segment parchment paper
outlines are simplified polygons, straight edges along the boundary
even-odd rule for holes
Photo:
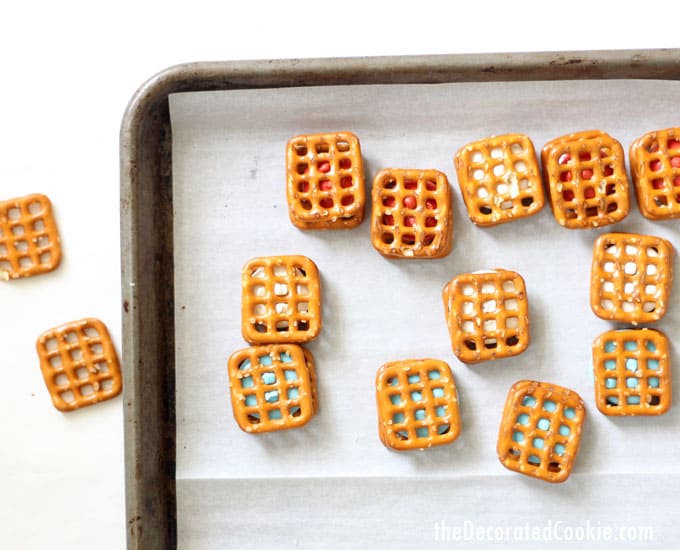
[[[649,130],[677,125],[678,83],[656,81],[549,82],[329,87],[180,94],[171,97],[174,166],[178,518],[180,548],[212,548],[256,542],[258,547],[281,544],[280,523],[305,520],[319,532],[284,540],[309,548],[352,541],[352,546],[395,547],[425,540],[433,546],[433,520],[544,521],[556,515],[565,521],[622,519],[635,506],[635,523],[656,525],[656,540],[674,540],[680,529],[658,510],[679,505],[669,501],[680,485],[677,440],[680,406],[657,418],[608,418],[598,413],[594,402],[590,351],[593,338],[616,325],[597,319],[589,308],[589,281],[593,242],[600,233],[617,230],[664,236],[680,247],[677,222],[649,222],[640,216],[633,196],[630,215],[619,224],[597,230],[571,231],[558,226],[547,205],[538,216],[492,228],[477,228],[467,218],[452,163],[453,154],[466,143],[490,135],[512,132],[528,133],[537,150],[550,139],[574,131],[600,127],[627,145]],[[384,260],[371,246],[368,220],[355,230],[301,232],[289,222],[285,194],[285,142],[295,134],[348,129],[360,137],[369,191],[373,175],[383,167],[434,168],[447,173],[454,196],[454,247],[448,258],[434,261]],[[231,414],[225,361],[233,351],[245,346],[240,333],[240,269],[254,255],[304,253],[316,262],[321,273],[324,327],[319,338],[307,346],[317,359],[320,412],[304,429],[254,436],[241,432]],[[524,378],[548,381],[574,389],[584,398],[588,409],[579,458],[567,484],[552,486],[505,470],[496,458],[495,447],[502,408],[511,383]],[[524,275],[529,297],[532,342],[526,352],[516,357],[465,367],[451,352],[441,299],[441,287],[456,274],[494,267],[510,268]],[[436,357],[451,364],[461,397],[462,434],[455,443],[423,452],[397,453],[386,450],[378,439],[374,389],[375,370],[390,359]],[[673,338],[680,326],[677,283],[668,313],[656,326]],[[396,514],[405,521],[403,530],[389,528]],[[405,516],[421,510],[424,516],[413,524]],[[257,536],[238,526],[256,522]]]

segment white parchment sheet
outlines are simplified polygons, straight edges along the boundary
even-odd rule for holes
[[[680,405],[661,417],[607,418],[594,405],[590,347],[594,337],[615,326],[594,316],[589,308],[589,282],[592,245],[597,235],[611,230],[640,232],[666,237],[679,247],[678,222],[650,222],[640,216],[633,196],[630,215],[621,223],[598,230],[570,231],[557,225],[548,206],[535,217],[483,230],[468,221],[452,162],[453,154],[466,143],[490,135],[514,132],[529,134],[538,152],[546,141],[570,132],[599,127],[627,145],[647,131],[677,125],[680,84],[658,81],[549,82],[323,87],[180,94],[170,97],[173,134],[176,330],[177,493],[180,548],[271,547],[423,547],[458,544],[478,548],[494,541],[447,541],[442,525],[462,525],[464,521],[495,525],[597,522],[605,526],[652,525],[655,542],[676,540],[680,527],[671,517],[678,514]],[[369,191],[373,174],[384,167],[433,168],[447,173],[453,191],[454,247],[448,258],[432,261],[385,260],[371,247],[368,220],[355,230],[301,232],[289,222],[285,192],[285,143],[296,134],[335,130],[350,130],[360,137]],[[240,332],[241,268],[250,257],[277,254],[303,254],[315,260],[321,273],[324,325],[320,337],[310,345],[318,370],[320,412],[304,429],[255,436],[242,433],[232,417],[225,361],[233,351],[245,346]],[[574,389],[584,398],[588,410],[579,457],[569,481],[554,486],[505,470],[495,456],[496,438],[507,390],[515,381],[526,378],[548,381]],[[516,270],[525,277],[530,305],[531,345],[517,357],[466,367],[451,354],[440,290],[455,274],[496,267]],[[376,369],[389,360],[417,357],[440,358],[451,364],[461,397],[462,434],[455,443],[423,452],[397,453],[386,450],[378,439],[374,386]],[[680,291],[676,282],[668,314],[656,325],[674,339],[680,327]],[[620,548],[628,543],[617,538],[602,545]],[[546,543],[529,540],[525,547],[544,547]],[[677,364],[677,349],[673,344],[672,361]]]

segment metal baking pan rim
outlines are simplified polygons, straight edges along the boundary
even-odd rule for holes
[[[680,49],[573,52],[513,53],[252,61],[186,63],[171,67],[151,77],[132,97],[122,121],[120,136],[122,302],[123,314],[123,351],[127,541],[129,550],[153,548],[167,549],[176,548],[175,465],[173,240],[172,231],[172,145],[168,98],[170,94],[183,92],[324,85],[516,81],[523,80],[568,80],[633,78],[680,80]]]

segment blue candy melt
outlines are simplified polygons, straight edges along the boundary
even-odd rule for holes
[[[288,381],[293,381],[297,379],[297,374],[295,370],[285,370],[284,373],[285,379]]]
[[[444,406],[437,406],[435,409],[435,413],[437,417],[442,417],[446,415],[446,407]]]
[[[625,364],[626,369],[630,371],[634,371],[637,370],[638,364],[637,359],[635,358],[627,358]]]
[[[267,372],[262,375],[262,380],[264,384],[270,385],[275,383],[276,382],[276,378],[275,374],[271,372]]]
[[[446,433],[449,431],[450,427],[448,424],[444,424],[439,426],[438,425],[437,430],[438,434],[441,435]]]
[[[279,400],[279,395],[278,391],[274,390],[273,391],[265,392],[264,396],[266,401],[270,403],[273,403]]]
[[[605,369],[608,370],[615,370],[616,368],[616,361],[611,359],[607,360],[605,360],[604,365]]]
[[[575,416],[575,411],[573,408],[569,407],[568,407],[564,409],[564,416],[569,419],[573,419]]]
[[[633,405],[637,405],[640,404],[640,397],[638,396],[628,396],[626,399],[627,404]]]
[[[609,405],[617,405],[619,404],[619,400],[618,397],[612,396],[610,396],[606,398],[606,403]]]
[[[521,413],[517,418],[517,423],[524,425],[528,424],[529,419],[529,415],[525,413]]]
[[[422,393],[419,391],[413,391],[415,392],[411,392],[410,396],[412,400],[418,402],[422,400]]]
[[[425,438],[429,436],[429,432],[428,428],[424,427],[419,427],[421,428],[417,428],[416,433],[417,437],[421,438]]]
[[[522,442],[524,439],[524,435],[522,432],[518,431],[514,431],[512,435],[512,437],[513,441],[518,442]]]
[[[401,403],[402,401],[401,395],[399,394],[392,394],[394,395],[390,395],[390,400],[392,404],[397,405]]]
[[[299,392],[298,388],[289,388],[287,391],[287,395],[288,399],[297,399],[299,396]]]
[[[555,445],[554,450],[554,451],[557,455],[562,456],[565,454],[566,449],[564,445],[559,443]]]
[[[659,366],[659,363],[657,359],[648,359],[647,362],[647,368],[650,370],[658,370]]]
[[[637,342],[635,341],[626,341],[624,345],[624,348],[629,351],[632,351],[637,350]]]
[[[563,424],[564,425],[560,425],[559,430],[559,434],[563,436],[568,436],[570,433],[570,428],[567,426]]]
[[[408,375],[408,381],[411,385],[420,381],[420,377],[418,374]]]
[[[653,352],[657,350],[656,346],[654,342],[650,340],[648,340],[645,342],[645,346],[647,350]]]
[[[616,387],[617,383],[617,382],[616,378],[606,378],[605,382],[606,388],[607,388],[611,389]]]
[[[291,355],[287,352],[281,352],[279,358],[281,363],[291,363],[292,359]]]
[[[432,391],[433,395],[435,398],[439,398],[444,397],[444,390],[441,388],[434,388]]]
[[[533,407],[536,403],[536,399],[532,396],[525,396],[522,401],[522,405],[530,407]]]
[[[250,368],[251,364],[250,359],[245,359],[244,361],[240,363],[239,368],[240,370],[244,370]]]
[[[272,365],[272,359],[270,355],[259,356],[259,361],[260,365],[264,366],[268,366]]]
[[[608,353],[615,351],[616,347],[616,342],[614,341],[607,341],[605,344],[604,348],[605,352],[609,352]]]
[[[252,376],[248,376],[241,379],[241,384],[243,388],[249,388],[253,387],[253,380]]]
[[[544,445],[544,439],[542,438],[534,438],[532,443],[534,448],[539,449],[543,449]]]
[[[425,411],[424,409],[420,409],[415,412],[415,416],[416,420],[424,420],[426,415]]]
[[[540,463],[540,459],[538,456],[534,455],[530,455],[528,458],[528,462],[535,465],[539,465]]]
[[[634,388],[638,386],[639,381],[635,378],[634,378],[631,377],[626,379],[626,386],[629,388]]]
[[[547,418],[542,418],[538,420],[537,426],[538,428],[544,431],[548,430],[550,426],[550,422]]]
[[[556,404],[555,402],[550,400],[546,400],[543,404],[543,409],[549,412],[554,412],[556,408]]]
[[[395,413],[393,416],[392,420],[394,424],[400,424],[404,422],[405,418],[403,413]]]
[[[647,381],[650,388],[658,388],[660,383],[660,381],[658,377],[649,377]]]
[[[441,378],[441,373],[437,370],[433,370],[428,372],[428,378],[431,380],[437,380]]]
[[[252,394],[246,396],[245,401],[246,406],[255,406],[257,403],[257,399],[256,395]]]
[[[280,410],[279,409],[276,409],[268,411],[268,415],[269,419],[274,420],[280,419],[282,418],[282,414]]]

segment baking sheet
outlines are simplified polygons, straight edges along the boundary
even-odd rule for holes
[[[253,541],[252,534],[239,530],[235,504],[243,514],[256,513],[260,525],[281,523],[281,511],[274,505],[290,491],[291,478],[310,504],[304,511],[312,522],[330,521],[347,502],[338,496],[349,487],[373,520],[385,519],[400,508],[383,509],[384,500],[410,489],[413,508],[447,502],[451,491],[461,491],[440,513],[452,523],[462,512],[472,519],[500,509],[509,492],[515,497],[507,519],[541,521],[552,498],[559,501],[558,513],[571,522],[601,513],[590,494],[610,494],[609,511],[625,510],[626,494],[648,482],[655,487],[653,506],[639,511],[638,521],[658,523],[656,541],[679,534],[678,527],[660,523],[656,513],[680,482],[675,436],[680,410],[677,406],[660,418],[607,418],[595,410],[589,349],[595,336],[615,326],[595,317],[589,309],[589,276],[593,240],[609,230],[643,232],[668,238],[678,246],[676,222],[654,223],[642,218],[632,200],[631,214],[622,223],[598,230],[572,232],[558,226],[547,206],[538,216],[493,228],[479,229],[467,220],[451,159],[461,145],[488,135],[515,132],[528,133],[538,150],[549,139],[574,131],[600,127],[627,145],[644,132],[674,125],[679,84],[665,81],[568,81],[464,84],[320,87],[179,94],[170,97],[173,138],[177,384],[177,491],[179,547],[206,548]],[[375,173],[385,166],[435,168],[448,174],[454,197],[454,247],[448,258],[434,261],[384,260],[370,245],[368,222],[350,231],[302,232],[289,223],[285,196],[284,153],[286,141],[295,134],[348,129],[361,138],[368,188]],[[241,432],[231,414],[225,361],[231,352],[245,346],[240,335],[240,268],[252,256],[296,253],[308,255],[321,271],[324,327],[320,337],[308,346],[317,359],[320,412],[304,429],[254,436]],[[589,409],[577,464],[567,485],[553,487],[504,470],[494,454],[501,411],[510,384],[525,378],[549,381],[577,390]],[[518,357],[467,367],[455,359],[450,348],[440,295],[442,286],[456,274],[493,267],[509,268],[524,275],[529,295],[532,345]],[[413,453],[391,453],[378,441],[373,379],[379,366],[392,359],[427,356],[446,360],[454,371],[461,398],[462,435],[451,445]],[[399,533],[386,530],[379,540],[369,534],[371,523],[351,514],[345,527],[371,545],[399,546]],[[657,327],[672,335],[680,324],[680,309],[673,306]],[[491,500],[466,506],[465,498],[481,489]],[[195,527],[210,517],[216,518],[197,540]],[[319,547],[301,538],[300,546]],[[262,546],[270,540],[262,529]]]

